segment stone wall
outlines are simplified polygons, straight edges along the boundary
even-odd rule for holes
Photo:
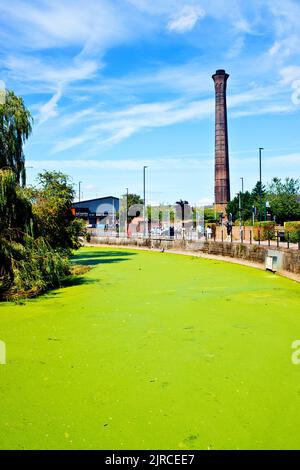
[[[291,272],[298,274],[300,274],[300,251],[294,251],[294,252],[286,250],[283,257],[282,264],[282,269]]]
[[[215,242],[205,242],[201,251],[205,253],[236,258],[243,259],[257,263],[264,264],[266,255],[266,248],[261,246],[255,245],[238,244]]]
[[[101,238],[91,237],[91,244],[112,245],[140,247],[165,250],[168,251],[177,251],[200,252],[208,254],[246,260],[254,263],[265,264],[266,256],[274,256],[278,259],[277,268],[277,272],[288,271],[296,274],[300,274],[300,251],[292,249],[280,248],[271,249],[267,246],[232,243],[227,242],[201,241],[171,240],[154,239],[150,239],[110,238],[111,237]]]

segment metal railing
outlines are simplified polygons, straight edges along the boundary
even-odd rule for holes
[[[278,230],[272,233],[268,231],[267,235],[262,236],[260,230],[257,231],[256,235],[253,234],[253,230],[241,231],[238,239],[234,238],[232,231],[229,235],[226,230],[216,231],[209,233],[206,231],[201,234],[195,230],[188,230],[181,233],[176,233],[172,236],[168,235],[144,234],[140,232],[135,233],[129,236],[124,233],[112,230],[88,229],[88,233],[93,237],[100,238],[121,238],[144,239],[172,241],[177,240],[184,240],[188,242],[205,242],[215,242],[239,244],[244,244],[273,247],[300,250],[300,239],[295,243],[290,241],[290,236],[288,232],[285,237],[284,237],[281,231]]]

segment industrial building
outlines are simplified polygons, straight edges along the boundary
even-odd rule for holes
[[[76,217],[80,218],[86,221],[87,225],[93,228],[107,228],[114,225],[116,221],[117,216],[119,209],[119,198],[110,196],[93,199],[80,201],[73,204],[73,207],[75,210]]]

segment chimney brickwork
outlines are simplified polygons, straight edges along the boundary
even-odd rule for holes
[[[228,134],[227,115],[226,89],[229,76],[224,70],[217,70],[215,74],[212,77],[214,81],[215,85],[216,106],[215,111],[215,208],[216,212],[223,212],[225,216],[227,203],[230,201],[230,185],[229,162]]]

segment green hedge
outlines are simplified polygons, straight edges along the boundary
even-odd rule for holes
[[[256,241],[260,239],[261,241],[268,240],[268,238],[273,239],[275,238],[275,222],[267,221],[263,221],[261,222],[256,222],[253,229],[253,237]]]
[[[296,243],[300,241],[300,221],[292,221],[290,222],[286,222],[284,223],[285,237],[286,241],[287,240],[287,236],[289,233],[289,239],[292,243]]]

